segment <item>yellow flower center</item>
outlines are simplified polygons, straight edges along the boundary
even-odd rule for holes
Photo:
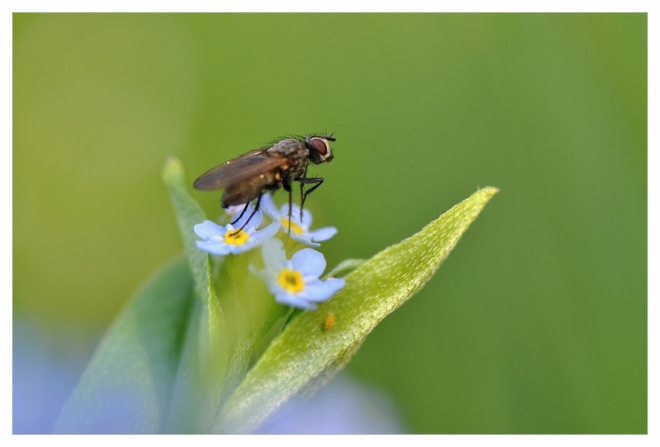
[[[305,284],[303,280],[302,276],[300,272],[295,270],[290,270],[285,268],[280,271],[277,281],[279,285],[283,288],[288,292],[293,294],[301,292],[305,288]]]
[[[241,230],[227,230],[224,236],[224,240],[226,244],[231,245],[235,245],[239,246],[244,244],[249,240],[249,235],[245,231]]]
[[[303,229],[294,222],[292,220],[290,223],[291,230],[296,234],[299,235],[303,234]],[[281,219],[281,222],[284,228],[287,230],[289,229],[289,217],[285,217]]]

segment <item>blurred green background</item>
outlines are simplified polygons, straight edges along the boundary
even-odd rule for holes
[[[408,430],[418,433],[643,433],[647,431],[647,20],[646,14],[133,14],[14,14],[13,25],[13,319],[29,321],[56,341],[59,327],[99,335],[149,273],[182,250],[160,171],[168,154],[183,159],[191,179],[217,164],[288,133],[336,132],[335,161],[310,169],[327,180],[307,201],[318,225],[336,225],[340,233],[322,247],[330,267],[346,258],[365,258],[415,232],[482,185],[501,188],[427,287],[374,330],[347,369],[353,376],[386,391],[398,406]],[[194,193],[211,218],[218,214],[220,193]]]

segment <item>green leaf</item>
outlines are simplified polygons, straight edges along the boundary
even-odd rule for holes
[[[182,163],[174,157],[169,157],[163,171],[163,179],[168,189],[184,245],[184,252],[188,260],[193,277],[197,294],[201,299],[202,307],[196,305],[187,329],[185,346],[173,389],[173,402],[168,419],[167,429],[171,432],[185,432],[190,433],[207,432],[218,410],[224,389],[229,353],[228,331],[224,312],[217,294],[213,276],[213,267],[210,256],[197,248],[193,226],[207,220],[204,212],[190,194],[187,180]]]
[[[239,433],[254,431],[286,400],[297,394],[302,394],[325,383],[352,357],[367,334],[387,315],[406,301],[427,282],[486,204],[498,190],[492,186],[480,190],[429,224],[418,233],[396,245],[389,247],[361,265],[345,277],[347,286],[328,302],[322,304],[318,310],[299,314],[272,343],[226,403],[215,422],[214,431],[222,433]],[[323,328],[326,317],[332,313],[337,321],[329,331]]]
[[[323,279],[327,279],[337,277],[341,274],[345,274],[349,271],[357,268],[367,261],[363,259],[346,259],[340,263],[325,275]]]
[[[163,430],[163,422],[170,406],[170,398],[180,353],[183,335],[192,301],[193,280],[184,258],[178,258],[145,284],[114,322],[102,340],[84,374],[63,408],[54,427],[54,433],[157,433]]]
[[[169,159],[163,172],[163,179],[168,187],[183,241],[186,259],[180,259],[147,284],[127,306],[104,337],[82,378],[61,412],[55,427],[57,433],[157,433],[161,432],[194,433],[209,431],[220,406],[227,370],[228,347],[225,317],[215,290],[211,257],[196,248],[193,226],[205,219],[204,213],[190,195],[181,163],[175,159]]]
[[[184,252],[189,262],[195,281],[195,287],[200,297],[205,301],[212,292],[210,257],[196,247],[197,238],[193,230],[194,226],[206,220],[205,214],[199,205],[191,196],[188,191],[186,177],[182,163],[174,157],[170,157],[166,162],[163,172],[163,180],[169,191],[172,204],[175,212],[177,223],[179,227],[184,247]]]

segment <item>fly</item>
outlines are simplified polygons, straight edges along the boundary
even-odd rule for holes
[[[302,221],[302,210],[307,196],[321,185],[325,179],[318,177],[306,177],[309,162],[316,164],[332,161],[333,156],[329,143],[337,140],[332,136],[310,135],[303,137],[294,137],[279,140],[270,146],[248,152],[213,168],[200,176],[193,184],[194,188],[207,191],[225,188],[221,201],[223,208],[246,204],[239,216],[232,224],[240,220],[252,200],[256,199],[256,205],[250,216],[239,230],[243,229],[259,208],[261,197],[267,191],[276,191],[282,188],[289,193],[289,220],[291,216],[292,202],[292,181],[300,183],[301,199],[300,213]],[[307,190],[304,190],[305,185],[310,185]],[[289,232],[291,227],[289,222]]]

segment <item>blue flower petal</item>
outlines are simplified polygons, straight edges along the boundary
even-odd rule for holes
[[[266,269],[270,272],[278,272],[286,266],[286,256],[283,247],[283,243],[278,239],[270,239],[264,243],[262,250],[262,255]]]
[[[292,232],[291,235],[290,233],[291,238],[308,246],[316,248],[317,247],[321,247],[319,243],[312,242],[312,239],[308,232],[301,235],[296,234]]]
[[[197,235],[203,239],[207,240],[214,236],[223,237],[226,231],[224,227],[217,224],[211,221],[207,220],[202,223],[194,225],[194,231]]]
[[[321,242],[319,241],[324,241],[329,239],[333,237],[338,232],[337,228],[329,226],[330,227],[324,227],[314,231],[307,233],[311,236],[311,240]]]
[[[311,212],[306,209],[303,209],[302,224],[301,226],[303,227],[305,231],[307,231],[311,225],[313,221],[312,215]]]
[[[270,194],[264,194],[261,199],[260,204],[260,210],[261,210],[272,219],[275,221],[279,221],[280,217],[279,213],[275,204]]]
[[[299,295],[295,295],[282,291],[275,293],[275,300],[280,303],[289,305],[295,307],[310,310],[314,310],[317,306],[300,298]]]
[[[345,280],[342,278],[332,278],[325,281],[317,280],[306,284],[305,290],[298,294],[299,298],[302,298],[308,301],[317,302],[325,301],[329,299],[345,286]]]
[[[275,235],[279,229],[279,226],[275,221],[268,226],[263,229],[250,234],[251,237],[248,241],[252,246],[260,244],[268,239],[269,239]]]
[[[224,256],[230,253],[229,246],[222,241],[216,238],[206,241],[195,241],[198,248],[206,252],[216,255]]]
[[[293,269],[300,271],[304,278],[313,277],[318,278],[323,272],[326,266],[326,262],[323,255],[319,252],[309,248],[305,248],[295,253],[291,259]]]
[[[288,203],[286,203],[281,206],[279,210],[279,214],[282,218],[289,215],[289,207]],[[296,204],[292,204],[291,211],[291,215],[294,216],[299,215],[299,208]]]

